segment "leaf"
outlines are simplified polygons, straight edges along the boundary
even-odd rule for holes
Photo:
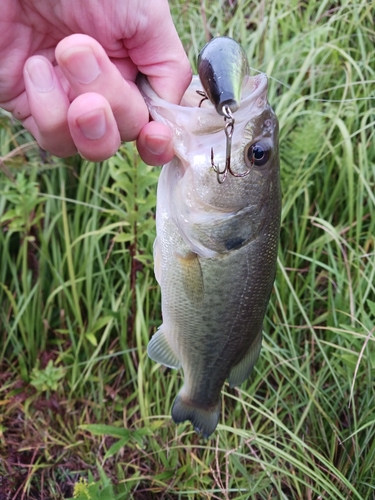
[[[98,319],[93,326],[91,330],[93,331],[91,332],[95,332],[101,329],[106,326],[109,322],[113,320],[113,318],[111,315],[107,315]]]
[[[368,305],[370,310],[373,317],[375,317],[375,302],[371,301],[372,300],[367,300],[367,305]]]
[[[79,426],[82,430],[86,430],[90,432],[94,435],[105,435],[114,437],[125,438],[130,439],[131,430],[103,424],[83,424]]]
[[[114,241],[118,243],[122,242],[126,242],[133,241],[135,237],[134,234],[126,233],[122,233],[115,236]]]
[[[98,345],[97,339],[96,338],[94,334],[95,333],[89,332],[85,334],[85,336],[90,343],[95,347]]]
[[[104,457],[104,461],[111,457],[115,455],[126,445],[129,440],[128,436],[127,438],[123,438],[114,443],[107,451]]]
[[[0,218],[0,223],[11,220],[17,217],[20,217],[19,211],[16,209],[9,209],[8,211],[3,214]]]

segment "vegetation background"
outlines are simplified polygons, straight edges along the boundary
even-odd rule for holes
[[[195,72],[198,52],[212,36],[230,35],[244,46],[253,70],[266,72],[270,78],[269,99],[279,117],[283,198],[282,227],[277,277],[265,324],[262,355],[249,381],[236,390],[224,387],[222,419],[213,437],[205,441],[195,434],[189,423],[176,426],[170,419],[170,407],[181,383],[181,373],[164,369],[148,359],[145,346],[160,322],[160,293],[153,275],[152,246],[155,235],[155,194],[159,169],[143,165],[133,145],[125,145],[117,155],[99,165],[75,157],[64,162],[41,151],[26,132],[3,113],[0,121],[0,500],[77,498],[82,499],[158,498],[281,499],[375,499],[375,342],[375,140],[375,59],[374,0],[269,1],[233,0],[170,0],[173,17]]]

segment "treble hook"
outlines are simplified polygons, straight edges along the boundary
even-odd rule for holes
[[[221,172],[219,167],[215,165],[214,160],[214,155],[213,148],[211,148],[211,165],[213,169],[217,175],[217,180],[221,185],[225,180],[229,171],[233,175],[230,164],[231,160],[231,154],[232,138],[234,127],[235,120],[229,106],[225,105],[222,109],[222,112],[224,116],[225,125],[226,145],[226,155],[224,171],[223,169]]]
[[[201,107],[202,103],[207,100],[209,99],[205,92],[201,90],[196,90],[196,93],[202,97],[201,101],[199,103],[198,107]]]
[[[222,107],[222,112],[224,116],[225,123],[226,147],[226,154],[225,165],[224,170],[220,171],[219,167],[215,165],[214,160],[214,154],[212,146],[211,149],[211,166],[217,175],[217,181],[221,184],[225,181],[229,172],[233,176],[239,178],[245,177],[251,172],[251,168],[245,172],[240,174],[232,171],[231,164],[231,156],[232,138],[234,129],[234,125],[235,121],[232,113],[228,105]]]
[[[214,158],[214,154],[213,147],[211,147],[211,165],[212,169],[216,172],[217,176],[217,180],[220,185],[227,179],[228,171],[232,176],[237,177],[243,177],[247,176],[251,172],[251,168],[245,172],[241,174],[236,173],[232,171],[231,164],[231,158],[232,138],[234,130],[235,119],[234,119],[232,111],[228,105],[224,105],[221,110],[221,114],[224,116],[224,120],[225,124],[224,130],[226,137],[226,146],[225,165],[223,171],[220,170],[219,166],[215,165]],[[202,103],[208,98],[205,92],[200,90],[196,90],[197,94],[203,97],[198,106],[201,107]]]

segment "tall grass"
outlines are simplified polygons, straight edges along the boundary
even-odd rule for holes
[[[160,322],[160,293],[153,276],[152,251],[157,170],[143,165],[132,145],[126,145],[111,159],[98,165],[75,158],[66,163],[41,153],[26,132],[11,126],[4,116],[0,133],[0,316],[0,492],[9,490],[10,498],[67,498],[73,495],[73,485],[91,472],[100,491],[106,477],[115,486],[110,495],[136,498],[375,499],[375,347],[374,343],[375,319],[375,36],[372,1],[317,2],[172,0],[171,7],[178,31],[195,70],[198,52],[210,36],[229,34],[242,43],[254,73],[261,70],[269,75],[269,98],[279,117],[283,200],[282,225],[277,277],[265,323],[262,354],[249,381],[237,389],[224,388],[222,418],[212,439],[201,440],[188,423],[177,426],[170,420],[170,407],[181,383],[181,374],[149,361],[144,347]]]

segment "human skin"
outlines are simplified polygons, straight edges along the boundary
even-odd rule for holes
[[[191,79],[191,69],[172,21],[167,0],[153,0],[151,9],[150,0],[2,0],[0,27],[0,106],[14,115],[36,139],[42,148],[58,156],[66,157],[78,152],[90,161],[101,161],[113,155],[122,141],[137,141],[137,148],[143,160],[150,165],[160,165],[171,160],[173,153],[170,130],[163,124],[150,121],[146,105],[135,83],[138,72],[145,74],[155,91],[163,98],[178,104]]]

